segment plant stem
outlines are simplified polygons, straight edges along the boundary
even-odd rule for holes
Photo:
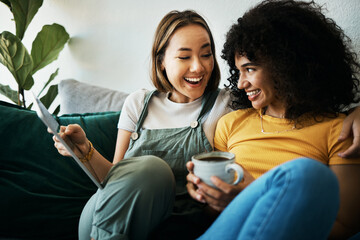
[[[18,105],[21,106],[20,95],[20,87],[18,84],[18,95],[17,93],[18,97]]]
[[[22,107],[26,108],[25,100],[24,89],[19,86],[18,91],[18,105],[20,106],[24,106]]]

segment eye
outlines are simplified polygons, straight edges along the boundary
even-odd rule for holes
[[[190,59],[190,57],[186,56],[180,56],[182,57],[177,57],[182,60]]]
[[[255,69],[253,68],[246,68],[246,71],[250,73],[255,71]]]
[[[202,57],[208,58],[212,56],[212,53],[210,53],[202,55]]]

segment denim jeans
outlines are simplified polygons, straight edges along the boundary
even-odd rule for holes
[[[337,178],[327,166],[317,161],[306,158],[300,158],[285,163],[267,172],[242,191],[225,209],[211,226],[199,239],[219,239],[223,240],[232,239],[250,240],[261,239],[274,239],[278,240],[285,239],[318,239],[326,239],[330,232],[333,224],[336,218],[339,206],[339,190]]]

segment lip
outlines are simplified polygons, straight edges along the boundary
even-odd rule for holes
[[[194,86],[198,85],[203,81],[204,77],[205,76],[199,76],[195,77],[184,77],[185,82],[186,82],[191,85]]]
[[[250,90],[252,91],[248,90],[246,91],[248,98],[250,101],[253,101],[260,95],[262,91],[260,89],[256,89],[254,90]],[[254,94],[251,94],[252,93]]]

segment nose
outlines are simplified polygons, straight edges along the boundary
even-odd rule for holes
[[[247,88],[250,84],[247,80],[245,75],[238,73],[240,74],[238,80],[237,86],[239,89],[243,89]]]
[[[204,66],[202,62],[199,58],[193,58],[193,60],[191,62],[190,71],[193,72],[202,72],[204,70]]]

